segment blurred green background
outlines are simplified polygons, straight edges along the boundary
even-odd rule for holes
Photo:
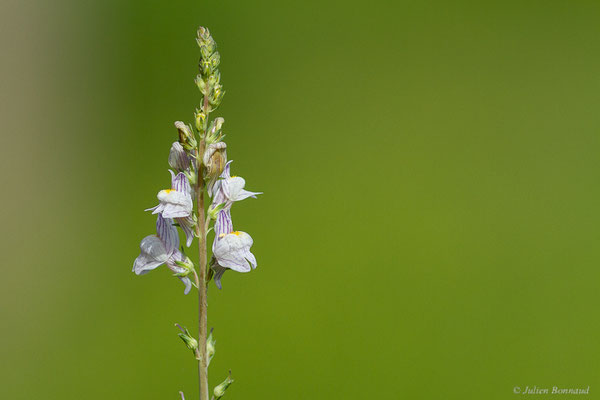
[[[514,387],[591,387],[589,398],[600,399],[599,284],[600,72],[600,3],[593,1],[418,2],[414,1],[134,1],[3,1],[0,12],[3,202],[0,397],[6,399],[178,399],[179,389],[197,399],[196,364],[176,335],[174,321],[195,328],[196,296],[182,296],[183,286],[163,268],[140,278],[130,272],[141,238],[153,232],[155,219],[143,210],[156,204],[155,193],[169,184],[167,154],[175,135],[174,120],[190,121],[200,97],[194,83],[198,54],[194,38],[198,24],[209,26],[220,47],[222,78],[227,94],[217,114],[225,118],[229,158],[234,159],[233,172],[246,177],[248,189],[266,193],[234,206],[234,226],[252,234],[259,268],[248,274],[225,274],[223,291],[209,290],[209,325],[215,327],[218,351],[209,371],[212,385],[221,382],[230,367],[236,380],[226,399],[511,399]]]

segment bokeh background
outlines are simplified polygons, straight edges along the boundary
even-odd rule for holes
[[[514,387],[590,387],[588,398],[600,399],[600,280],[599,261],[600,185],[600,7],[597,1],[312,1],[141,1],[106,0],[2,1],[0,13],[2,236],[0,399],[176,399],[182,389],[190,400],[197,397],[196,365],[176,335],[174,321],[195,328],[196,297],[182,295],[182,285],[163,268],[140,278],[130,272],[141,238],[154,231],[154,218],[142,210],[155,205],[155,193],[169,184],[167,154],[175,138],[174,120],[190,121],[200,97],[194,83],[198,53],[194,38],[197,25],[209,25],[220,47],[222,76],[227,94],[217,114],[225,117],[228,149],[235,173],[246,177],[248,189],[263,191],[263,196],[234,205],[235,227],[252,233],[259,269],[248,274],[225,274],[223,291],[210,288],[209,325],[215,327],[218,351],[209,371],[212,385],[221,382],[230,367],[236,380],[226,399],[511,399]]]

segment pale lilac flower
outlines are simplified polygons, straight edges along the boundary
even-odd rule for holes
[[[222,204],[222,208],[218,213],[216,218],[214,227],[215,233],[215,239],[213,243],[213,251],[215,250],[216,244],[221,235],[233,232],[233,226],[230,211],[233,203],[250,197],[256,198],[256,195],[263,193],[258,192],[251,192],[244,189],[245,184],[245,180],[240,177],[230,175],[230,165],[232,161],[228,161],[220,177],[209,190],[209,195],[213,196],[211,208],[212,209]]]
[[[144,238],[140,245],[141,252],[134,262],[133,271],[138,275],[142,275],[158,267],[163,264],[166,264],[170,270],[177,274],[185,273],[187,270],[183,267],[177,265],[177,261],[182,262],[186,261],[186,257],[178,250],[179,244],[179,239],[178,232],[171,219],[164,218],[160,213],[157,218],[157,222],[156,227],[157,231],[157,235],[151,235]],[[191,280],[186,276],[178,277],[185,285],[185,294],[189,293],[192,285]]]
[[[171,147],[168,159],[169,165],[176,170],[181,172],[186,170],[190,168],[191,164],[191,158],[179,142],[174,142]]]
[[[176,264],[176,261],[182,262],[186,261],[186,257],[176,248],[172,252],[168,252],[165,244],[157,235],[150,235],[142,239],[140,246],[141,253],[135,260],[133,266],[133,271],[138,275],[143,275],[164,264],[172,271],[177,274],[186,273],[186,269]],[[192,286],[191,280],[187,276],[177,277],[184,283],[185,287],[184,294],[188,294]]]
[[[141,253],[134,261],[133,270],[137,275],[142,275],[152,270],[165,263],[169,258],[165,244],[155,235],[150,235],[143,238],[140,245]]]
[[[236,231],[226,234],[222,234],[217,237],[213,245],[213,260],[211,266],[215,273],[214,277],[215,283],[220,290],[221,286],[220,279],[227,268],[235,271],[244,273],[256,268],[257,264],[256,258],[250,251],[253,241],[250,235],[245,232]]]
[[[243,200],[249,197],[256,198],[256,195],[263,193],[261,192],[253,192],[245,190],[245,180],[239,176],[230,176],[230,165],[232,161],[228,161],[220,177],[209,190],[209,195],[213,198],[212,205],[213,207],[226,202],[226,208],[230,208],[233,202]]]
[[[189,217],[192,213],[193,203],[191,195],[191,188],[187,178],[184,173],[180,172],[176,176],[172,171],[168,171],[172,174],[172,182],[171,189],[162,190],[158,193],[157,197],[159,201],[159,205],[145,211],[153,210],[153,214],[161,213],[164,218],[182,218]]]

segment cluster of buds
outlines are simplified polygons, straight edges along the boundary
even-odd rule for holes
[[[206,100],[202,107],[196,111],[195,120],[198,131],[204,134],[206,129],[207,115],[219,106],[225,93],[220,82],[220,73],[218,69],[220,61],[220,56],[215,42],[207,28],[200,27],[197,32],[197,42],[200,49],[199,72],[195,80],[196,84]]]

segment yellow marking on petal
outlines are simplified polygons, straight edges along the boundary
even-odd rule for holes
[[[227,235],[224,233],[223,233],[219,235],[219,238],[222,238]]]
[[[164,192],[168,194],[172,192],[173,191],[175,190],[173,189],[165,189]]]
[[[239,231],[235,231],[231,233],[235,235],[238,236],[242,233]]]

